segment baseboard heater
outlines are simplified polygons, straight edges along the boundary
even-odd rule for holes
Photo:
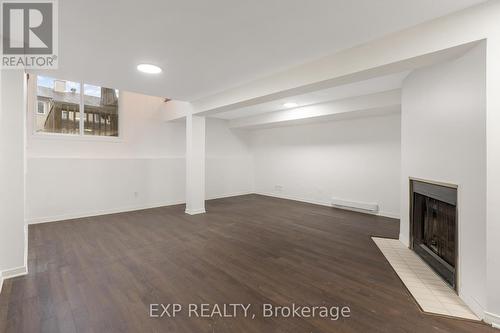
[[[338,199],[336,198],[332,198],[332,206],[338,208],[362,212],[372,213],[376,213],[379,211],[379,207],[377,203],[367,203],[351,201]]]

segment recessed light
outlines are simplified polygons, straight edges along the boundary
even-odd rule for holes
[[[162,72],[162,70],[160,67],[150,64],[140,64],[137,66],[137,70],[138,70],[141,72],[149,74],[157,74]]]
[[[298,104],[294,102],[286,102],[288,103],[284,103],[283,106],[283,107],[288,108],[293,108],[298,106]]]

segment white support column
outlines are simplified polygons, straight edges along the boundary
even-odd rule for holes
[[[26,86],[24,70],[0,70],[0,290],[2,279],[27,274],[26,257],[27,250],[25,222],[25,145]]]
[[[191,114],[186,115],[186,207],[185,212],[191,215],[205,213],[205,128],[205,117],[201,116],[194,116]]]

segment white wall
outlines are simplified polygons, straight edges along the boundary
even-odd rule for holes
[[[172,157],[128,158],[108,158],[94,157],[76,158],[56,157],[28,158],[27,195],[27,218],[29,223],[43,222],[124,211],[144,208],[183,203],[185,190],[184,175],[184,159]]]
[[[459,275],[458,280],[461,296],[481,317],[486,306],[486,71],[486,45],[482,43],[457,60],[414,71],[404,82],[402,92],[402,148],[401,209],[401,230],[400,239],[408,245],[409,239],[409,177],[413,177],[454,184],[458,184],[459,256]]]
[[[120,139],[109,140],[51,137],[29,134],[27,150],[27,219],[29,223],[42,222],[164,205],[180,203],[184,202],[185,192],[185,165],[184,156],[185,142],[184,123],[165,123],[161,121],[162,98],[126,92],[120,92]]]
[[[400,154],[400,114],[392,114],[387,116],[361,118],[332,122],[257,130],[253,132],[253,147],[255,155],[255,191],[259,193],[329,205],[333,197],[346,200],[379,204],[381,214],[399,218]]]
[[[249,133],[245,131],[228,129],[228,121],[214,118],[207,118],[206,143],[206,196],[208,199],[252,193],[254,192],[254,177],[253,154],[249,145]]]
[[[25,256],[24,197],[24,147],[25,143],[24,120],[25,109],[24,104],[24,72],[17,70],[1,70],[0,115],[0,285],[2,277],[6,277],[25,272]]]
[[[165,123],[162,119],[163,99],[129,92],[120,92],[120,125],[122,136],[119,140],[105,140],[52,137],[28,134],[27,161],[27,219],[29,223],[50,221],[158,206],[185,203],[185,122]],[[206,196],[210,198],[253,192],[253,174],[250,153],[242,138],[228,129],[226,121],[208,119],[206,128],[207,152],[207,173]]]

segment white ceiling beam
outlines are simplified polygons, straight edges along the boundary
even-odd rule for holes
[[[253,90],[257,87],[242,88],[242,90],[237,92],[229,91],[210,98],[209,100],[201,100],[192,102],[194,114],[209,116],[228,111],[251,106],[276,100],[316,91],[353,83],[378,77],[415,69],[456,58],[464,54],[476,44],[471,43],[440,51],[381,66],[363,70],[356,71],[349,74],[343,75],[326,80],[316,82],[288,89],[280,90],[282,88],[270,88],[269,91],[276,91],[266,94],[265,89],[267,84],[263,82],[254,94]],[[292,69],[291,76],[302,76],[298,73],[294,74]],[[283,79],[283,87],[290,85]],[[353,54],[353,63],[348,66],[356,64],[356,60]],[[346,59],[342,64],[348,64],[349,60]],[[282,86],[278,82],[276,86]],[[257,96],[262,93],[265,95]]]
[[[308,77],[314,75],[305,75],[307,65],[311,65],[311,71],[317,71],[313,68],[321,66],[316,64],[308,64],[281,74],[283,77],[278,76],[265,79],[234,89],[193,102],[175,101],[181,103],[188,103],[193,114],[207,116],[213,115],[289,97],[353,83],[393,74],[427,66],[459,57],[475,45],[475,41],[451,48],[389,64],[334,77],[330,79],[282,90],[278,89],[289,87],[290,83],[286,81],[285,76],[307,78],[303,81],[309,81]],[[358,49],[351,49],[353,56],[353,63],[349,63],[348,56],[340,54],[338,59],[333,60],[342,68],[342,64],[351,67],[356,67],[356,58],[360,58]],[[176,105],[172,103],[171,108],[165,109],[164,121],[174,121],[185,117],[185,113],[175,110]],[[270,88],[275,80],[275,88]],[[271,93],[266,94],[266,90]]]
[[[253,116],[233,119],[229,121],[229,128],[253,128],[279,126],[308,122],[312,122],[339,119],[344,119],[347,117],[356,117],[364,115],[377,115],[401,111],[401,90],[397,89],[388,91],[329,102],[269,113]]]
[[[264,113],[285,110],[284,104],[288,102],[294,102],[301,106],[324,103],[336,100],[344,99],[386,91],[401,88],[403,80],[409,73],[409,71],[399,73],[375,78],[374,79],[366,80],[314,92],[306,94],[298,95],[284,99],[274,100],[270,102],[216,114],[215,117],[225,119],[232,119],[258,115]]]
[[[491,1],[484,4],[461,11],[455,13],[382,38],[291,69],[265,78],[194,101],[193,105],[195,113],[210,115],[238,108],[261,103],[334,86],[429,65],[461,54],[469,48],[468,44],[487,38],[492,26],[498,23],[497,14],[500,10],[500,1]]]

